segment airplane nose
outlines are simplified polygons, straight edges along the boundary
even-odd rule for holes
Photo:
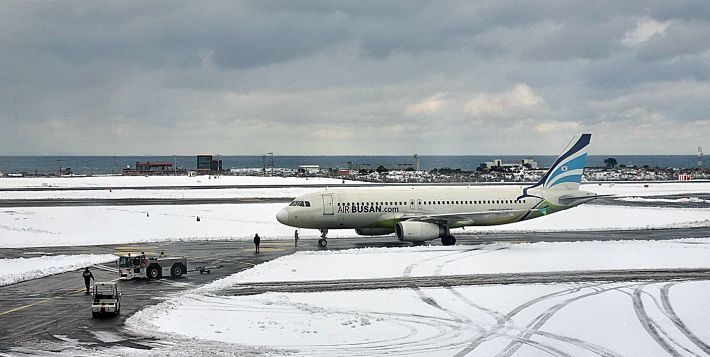
[[[283,224],[288,224],[288,212],[284,209],[282,209],[277,212],[276,217],[277,221],[278,221]]]

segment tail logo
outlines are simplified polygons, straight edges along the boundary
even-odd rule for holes
[[[519,197],[536,197],[529,194],[527,190],[539,187],[545,189],[554,188],[564,188],[572,190],[577,190],[580,184],[587,155],[587,146],[590,144],[591,134],[581,134],[574,137],[565,150],[555,161],[548,172],[534,185],[523,189],[523,194]]]

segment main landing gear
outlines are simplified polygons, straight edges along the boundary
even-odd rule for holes
[[[328,229],[320,229],[321,235],[321,239],[318,240],[318,245],[319,247],[323,247],[327,246],[327,238],[326,236],[328,232]]]
[[[447,235],[443,237],[442,236],[441,241],[444,246],[448,246],[453,245],[456,243],[456,239],[454,236],[450,235]]]

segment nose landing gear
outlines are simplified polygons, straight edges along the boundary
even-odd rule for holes
[[[327,237],[328,229],[320,229],[321,235],[321,239],[318,240],[318,245],[319,247],[323,247],[327,246]]]

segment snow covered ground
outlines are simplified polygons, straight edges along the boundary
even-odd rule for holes
[[[92,255],[83,254],[75,255],[61,255],[57,256],[45,255],[41,252],[36,252],[37,257],[22,257],[14,259],[0,259],[0,286],[15,283],[26,280],[38,278],[49,275],[72,271],[96,264],[104,263],[116,260],[116,256],[108,254]]]
[[[29,247],[112,244],[177,240],[245,240],[258,233],[267,239],[291,239],[294,229],[280,224],[275,220],[275,213],[286,204],[280,203],[253,203],[249,204],[163,205],[149,206],[92,206],[13,208],[0,209],[0,247]],[[681,209],[650,207],[603,207],[591,205],[582,206],[541,218],[502,226],[468,228],[464,231],[456,229],[455,234],[473,234],[489,232],[507,232],[634,229],[710,226],[710,209]],[[314,189],[287,187],[260,189],[152,190],[74,191],[62,191],[0,192],[0,198],[9,199],[14,195],[29,198],[57,198],[58,193],[64,198],[88,198],[88,194],[103,197],[114,195],[121,198],[188,197],[246,197],[294,197]],[[600,193],[636,197],[710,191],[710,183],[673,183],[669,184],[652,184],[645,188],[643,184],[618,184],[586,185],[582,188]],[[153,178],[137,177],[59,179],[76,184],[86,180],[85,186],[96,184],[95,180],[101,179],[101,186],[127,186],[123,179],[130,181]],[[297,185],[306,180],[295,178],[266,178]],[[351,236],[354,232],[334,230],[328,234],[333,238]],[[257,184],[254,177],[228,177],[236,182]],[[319,233],[315,230],[302,230],[301,239],[316,238]],[[157,177],[168,184],[178,179],[195,179],[176,177]],[[12,181],[33,180],[29,179],[6,179]],[[52,187],[61,183],[51,182]]]
[[[406,289],[290,294],[274,293],[244,297],[220,296],[220,291],[236,282],[391,277],[538,271],[693,267],[710,268],[710,238],[667,241],[584,242],[520,244],[484,244],[473,246],[362,249],[334,252],[304,252],[278,259],[142,310],[127,321],[128,325],[147,327],[172,334],[176,340],[202,339],[207,345],[222,344],[225,349],[250,347],[268,354],[377,356],[382,354],[449,356],[470,352],[469,356],[503,355],[609,356],[710,355],[710,311],[706,307],[710,292],[709,281],[660,283],[593,283]],[[266,239],[291,239],[294,229],[277,224],[274,215],[284,204],[256,203],[232,205],[132,206],[0,208],[0,248],[58,246],[186,240],[242,240],[257,232]],[[651,196],[710,192],[710,183],[629,184],[583,185],[583,189],[649,203],[649,207],[598,206],[585,205],[541,218],[509,225],[466,229],[465,234],[478,234],[492,231],[523,232],[581,230],[611,230],[710,226],[710,208],[659,208]],[[0,260],[0,284],[113,260],[112,256],[38,257]],[[291,197],[314,190],[288,187],[268,189],[154,190],[105,190],[89,193],[121,198],[180,197]],[[22,186],[125,187],[143,185],[194,185],[171,178],[106,178],[73,178],[30,182],[25,179],[2,179],[0,184],[15,180]],[[0,193],[0,199],[65,198],[92,198],[83,190],[61,192],[43,191]],[[354,236],[353,231],[331,231],[332,238]],[[300,238],[315,238],[318,232],[303,230]],[[218,184],[245,184],[245,178],[229,183],[222,176]],[[279,184],[297,182],[275,177]],[[16,265],[24,267],[11,271],[5,267]]]
[[[335,252],[301,252],[266,263],[141,311],[128,319],[127,325],[149,335],[167,333],[192,338],[281,350],[290,355],[329,356],[334,354],[352,356],[407,355],[452,356],[466,350],[469,356],[531,355],[610,356],[702,355],[710,336],[710,311],[705,307],[710,294],[710,282],[634,283],[587,283],[379,290],[305,293],[270,293],[253,296],[220,296],[219,292],[236,283],[265,281],[321,280],[539,271],[663,268],[710,268],[710,238],[672,241],[588,242],[517,244],[494,244],[478,246],[391,248],[360,249]]]
[[[0,209],[0,248],[114,244],[179,240],[248,240],[257,232],[265,240],[292,239],[293,228],[282,225],[275,220],[276,212],[286,204],[280,203],[254,203],[248,204],[170,205],[146,206],[90,206],[22,208]],[[591,230],[607,230],[710,226],[710,209],[671,209],[657,208],[585,205],[544,217],[502,226],[478,227],[454,230],[454,234],[473,234],[489,232],[517,232]],[[334,230],[328,233],[330,238],[351,237],[356,234],[351,230]],[[316,238],[319,234],[317,230],[301,230],[301,239]]]

